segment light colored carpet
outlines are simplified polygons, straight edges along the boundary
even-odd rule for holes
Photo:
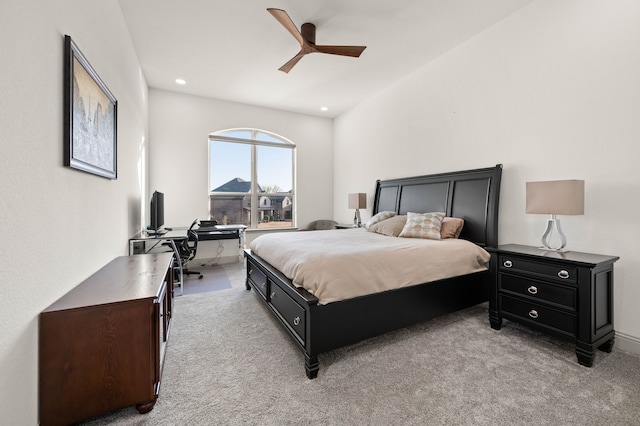
[[[598,352],[592,369],[577,365],[573,346],[569,342],[549,337],[508,321],[500,332],[490,329],[485,305],[481,305],[321,355],[318,379],[310,380],[305,376],[303,356],[253,292],[244,290],[244,272],[239,265],[225,266],[231,283],[231,289],[176,298],[174,319],[169,340],[160,396],[154,410],[143,416],[130,407],[86,423],[92,425],[299,425],[311,424],[334,425],[634,425],[640,424],[640,358],[616,349],[610,354]]]
[[[189,266],[191,270],[200,272],[203,276],[203,278],[199,280],[198,275],[185,275],[184,284],[183,295],[189,295],[232,288],[223,265],[216,265],[214,266]],[[180,294],[179,290],[176,294]]]

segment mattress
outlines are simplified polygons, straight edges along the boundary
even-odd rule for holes
[[[479,246],[463,239],[430,240],[424,239],[391,237],[367,231],[363,228],[302,232],[275,233],[259,236],[249,244],[251,251],[280,271],[298,287],[302,287],[317,297],[320,304],[324,304],[380,292],[487,270],[490,254]]]

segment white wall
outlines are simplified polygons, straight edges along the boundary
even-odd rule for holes
[[[127,253],[127,239],[138,229],[143,178],[138,174],[141,148],[147,133],[147,88],[117,2],[89,2],[82,0],[3,0],[0,9],[0,138],[2,145],[0,160],[0,266],[0,322],[3,328],[0,343],[0,411],[3,425],[36,425],[38,412],[37,397],[38,316],[41,311],[113,258]],[[114,181],[63,167],[63,37],[70,34],[96,71],[118,100],[118,179]]]
[[[640,276],[640,251],[637,246],[640,224],[636,214],[640,209],[640,178],[637,171],[640,154],[640,2],[633,0],[539,0],[336,119],[334,155],[334,216],[342,221],[349,221],[353,212],[347,209],[347,193],[369,191],[368,205],[372,203],[375,180],[504,164],[500,208],[500,243],[518,243],[536,245],[545,225],[546,216],[525,214],[525,181],[573,178],[586,180],[585,216],[561,217],[571,250],[617,255],[622,258],[615,264],[615,324],[618,346],[640,348],[640,289],[636,277]],[[353,173],[354,158],[360,159],[358,173]]]
[[[157,190],[165,193],[165,225],[170,226],[188,226],[195,218],[208,219],[208,134],[232,128],[256,128],[276,133],[296,143],[297,191],[297,215],[298,225],[303,225],[314,219],[333,217],[333,121],[328,119],[194,96],[155,89],[149,91],[150,143],[150,191]],[[248,243],[255,234],[250,234],[247,239]]]

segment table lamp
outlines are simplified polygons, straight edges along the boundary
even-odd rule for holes
[[[355,209],[354,222],[355,227],[361,227],[361,219],[359,209],[366,208],[366,193],[353,193],[349,194],[348,205],[349,209]]]
[[[560,226],[560,220],[556,218],[556,215],[584,215],[584,180],[558,180],[555,181],[526,182],[526,213],[541,214],[549,214],[550,218],[547,221],[547,226],[541,238],[542,245],[541,249],[553,251],[565,252],[564,248],[567,242],[566,238]],[[550,244],[555,232],[557,233],[561,243],[555,247]]]

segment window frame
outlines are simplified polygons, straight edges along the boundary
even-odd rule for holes
[[[255,128],[234,128],[219,131],[209,134],[208,139],[208,200],[217,195],[222,196],[236,196],[243,197],[250,196],[250,223],[246,230],[261,231],[272,229],[291,229],[296,228],[297,217],[296,204],[296,144],[284,137],[272,132]],[[246,144],[251,146],[251,183],[249,192],[212,192],[211,171],[212,162],[211,155],[212,142],[222,142]],[[286,193],[258,192],[258,146],[274,147],[291,150],[291,191]],[[291,226],[271,227],[259,228],[259,204],[261,197],[287,197],[291,206]],[[228,136],[224,135],[237,132],[250,132],[251,139]],[[259,134],[263,134],[278,140],[278,142],[259,140]],[[211,212],[211,204],[208,211]]]

